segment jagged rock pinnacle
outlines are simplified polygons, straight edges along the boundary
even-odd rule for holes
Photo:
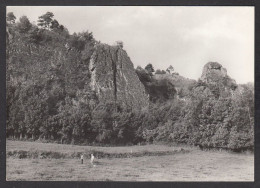
[[[148,104],[148,98],[145,92],[145,88],[138,78],[135,72],[133,64],[125,51],[117,46],[110,46],[106,44],[97,44],[93,54],[90,61],[89,69],[91,72],[91,83],[90,83],[92,90],[96,91],[99,101],[116,101],[124,106],[128,106],[135,107],[139,108]]]

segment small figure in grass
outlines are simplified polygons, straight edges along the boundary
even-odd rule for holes
[[[85,155],[81,154],[81,164],[83,164],[83,160],[84,156]]]
[[[95,167],[94,163],[93,165],[94,161],[94,157],[95,158],[93,154],[91,154],[91,156],[90,160],[91,164]]]

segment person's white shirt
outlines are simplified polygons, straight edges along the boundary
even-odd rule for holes
[[[92,165],[94,161],[94,156],[95,155],[91,154],[91,161]]]

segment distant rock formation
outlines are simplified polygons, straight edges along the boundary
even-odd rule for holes
[[[95,46],[95,50],[90,60],[89,69],[91,73],[91,80],[90,85],[92,90],[96,92],[100,102],[111,101],[115,101],[121,104],[126,107],[130,107],[139,108],[148,104],[148,97],[146,93],[143,85],[138,78],[135,72],[133,64],[125,51],[121,47],[117,46],[110,46],[106,44],[99,44]]]
[[[176,73],[172,73],[174,74],[157,74],[152,77],[156,80],[162,80],[166,79],[167,80],[172,84],[173,84],[175,88],[177,93],[176,97],[180,97],[181,98],[185,96],[188,96],[190,91],[189,92],[189,87],[193,86],[196,82],[197,81],[192,79],[186,78]]]
[[[202,74],[200,79],[204,82],[208,84],[220,84],[226,87],[231,87],[229,88],[234,89],[238,86],[237,85],[234,79],[231,79],[227,74],[227,70],[220,64],[216,62],[210,62],[205,65],[204,66]]]
[[[168,75],[170,74],[156,74],[155,76],[154,74],[154,79],[159,80],[165,79],[169,80],[172,84],[174,84],[176,88],[187,87],[191,85],[196,83],[196,80],[191,79],[183,77],[183,76],[176,74]]]

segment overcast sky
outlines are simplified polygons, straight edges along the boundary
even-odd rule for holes
[[[87,30],[93,32],[95,39],[99,40],[104,43],[113,44],[119,40],[124,41],[124,47],[135,66],[139,65],[143,67],[148,63],[152,63],[156,69],[166,69],[170,64],[174,67],[176,72],[183,76],[197,80],[201,75],[203,66],[210,61],[214,61],[218,62],[227,68],[228,74],[239,83],[254,82],[254,7],[185,7],[181,6],[175,7],[123,7],[119,6],[111,7],[99,7],[95,6],[85,7],[30,7],[22,6],[20,7],[7,7],[7,12],[13,12],[17,18],[25,15],[32,21],[36,22],[39,16],[49,11],[54,13],[54,18],[67,27],[70,33],[85,31]]]

